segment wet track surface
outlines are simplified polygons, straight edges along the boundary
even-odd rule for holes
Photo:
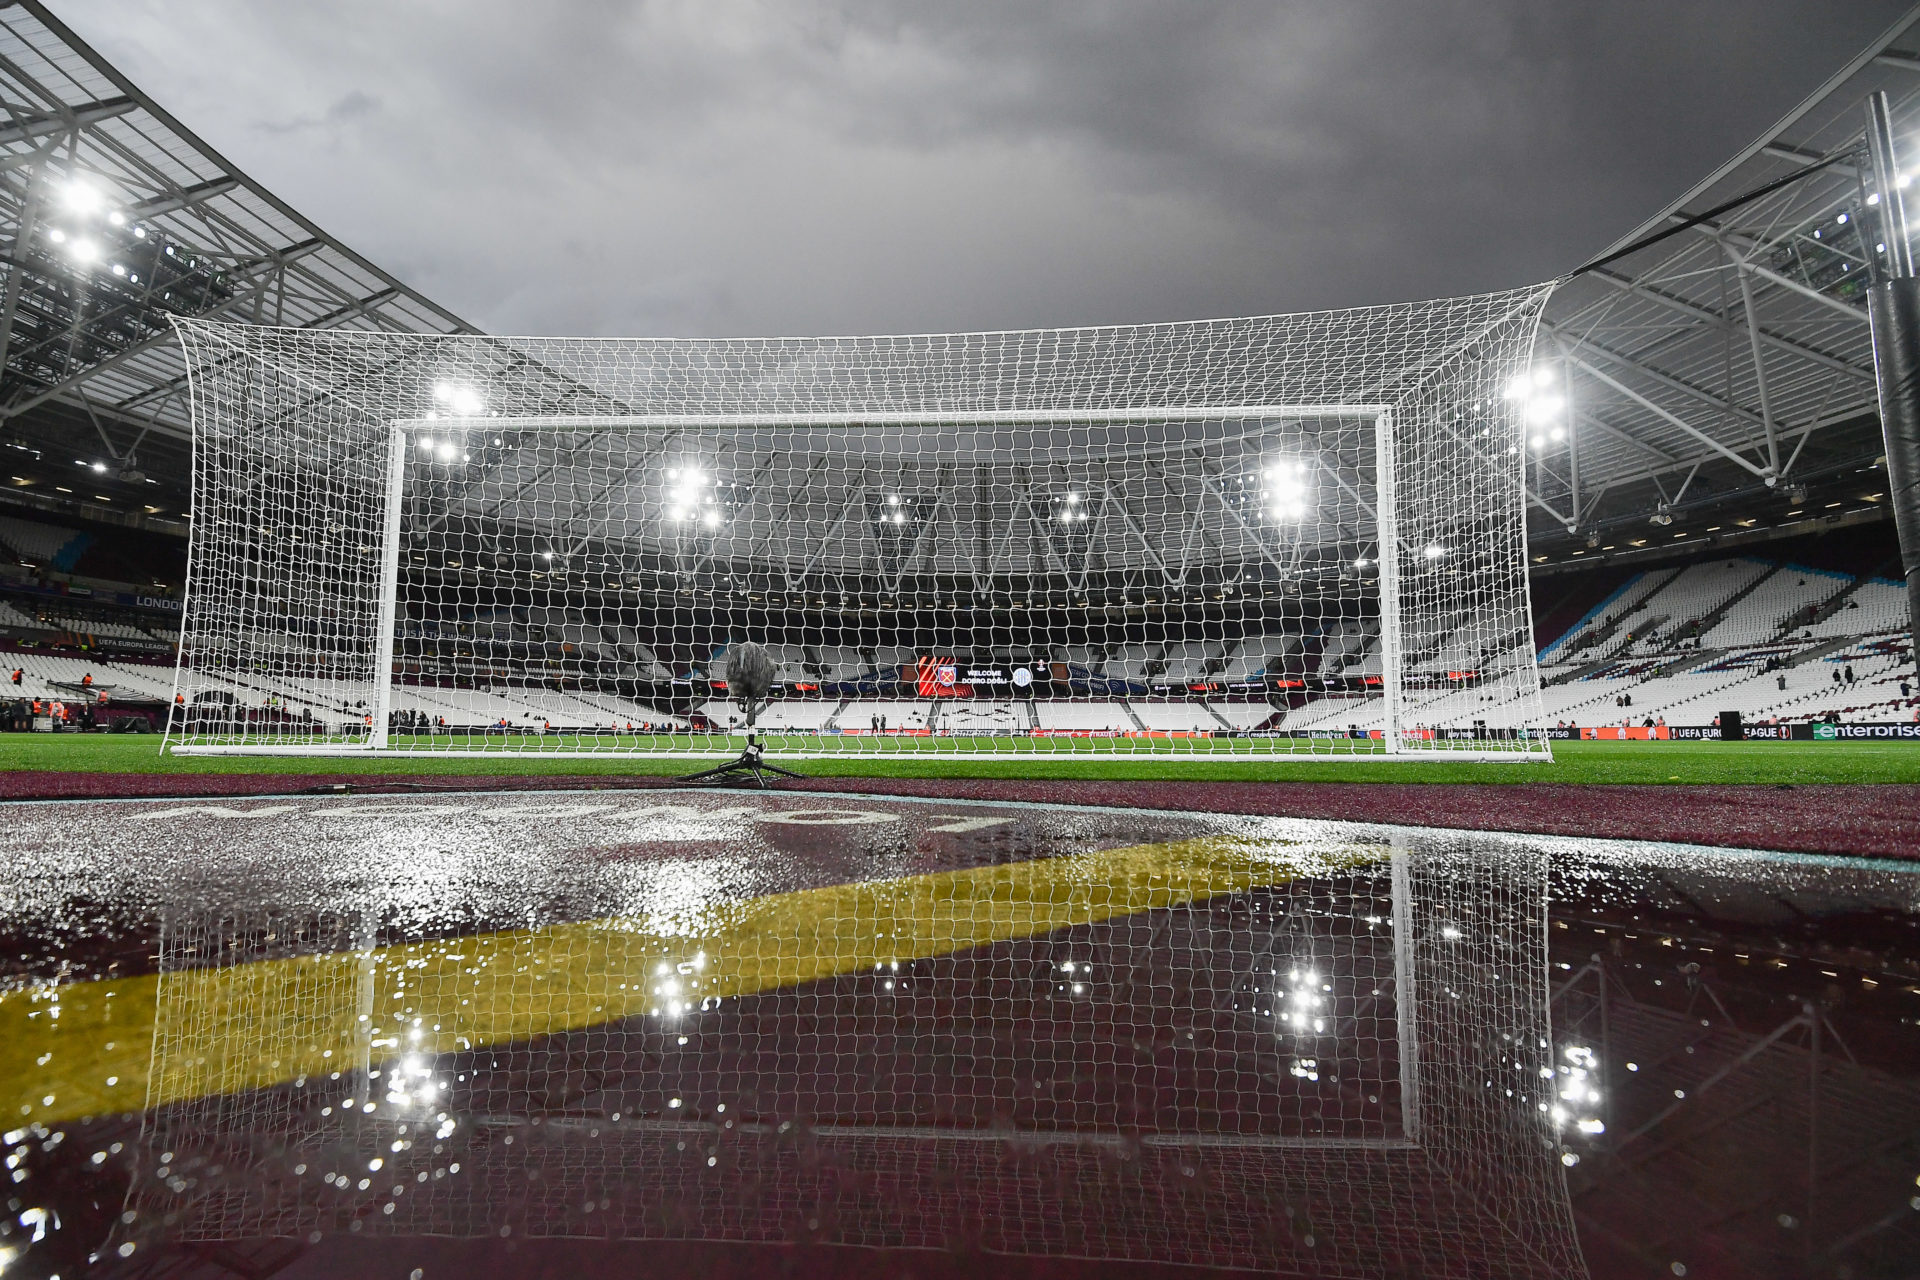
[[[816,776],[783,785],[783,789],[816,794],[875,794],[935,799],[1046,803],[1406,824],[1446,828],[1698,843],[1740,848],[1920,859],[1920,784],[1843,784],[1611,785],[1294,782],[968,778],[888,778]],[[22,770],[0,775],[0,799],[238,796],[339,791],[361,794],[426,794],[463,791],[477,784],[461,777],[428,775],[128,774]],[[525,776],[488,778],[484,785],[493,790],[668,789],[681,785],[675,777],[619,774],[584,778]]]
[[[1899,863],[1257,816],[831,794],[652,791],[263,797],[8,805],[0,849],[0,1106],[7,1156],[0,1275],[1146,1275],[1177,1266],[1339,1276],[1898,1276],[1920,1254],[1920,869]]]

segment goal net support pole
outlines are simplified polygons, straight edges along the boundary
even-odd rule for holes
[[[1379,577],[1379,607],[1381,646],[1381,679],[1384,708],[1383,749],[1387,755],[1401,754],[1403,629],[1401,623],[1402,595],[1400,585],[1401,545],[1396,517],[1396,506],[1393,423],[1391,411],[1383,411],[1375,418],[1376,514]]]
[[[365,744],[368,751],[387,748],[393,695],[393,648],[400,570],[402,512],[409,437],[403,427],[395,423],[389,433],[384,510],[381,534],[380,569],[372,711]]]

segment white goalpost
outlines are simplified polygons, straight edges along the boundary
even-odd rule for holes
[[[584,340],[292,330],[183,321],[195,434],[193,527],[172,751],[290,754],[615,753],[706,758],[734,755],[746,725],[724,686],[728,646],[754,641],[774,657],[777,684],[757,723],[770,751],[788,758],[900,753],[1076,756],[1547,759],[1526,587],[1523,408],[1505,391],[1528,374],[1544,288],[1352,311],[1150,326],[906,337],[724,340]]]

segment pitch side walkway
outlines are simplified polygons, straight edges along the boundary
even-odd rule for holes
[[[1474,830],[1648,840],[1800,852],[1920,859],[1920,784],[1872,784],[1648,786],[1643,785],[1306,783],[1026,780],[945,778],[826,777],[788,784],[795,791],[1088,805],[1375,822]],[[0,776],[0,799],[264,795],[343,788],[359,794],[484,791],[668,788],[680,782],[673,776],[521,777],[291,774],[119,775],[58,771],[20,771]]]

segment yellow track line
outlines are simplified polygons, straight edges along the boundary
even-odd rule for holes
[[[707,1000],[722,1000],[953,952],[1335,871],[1386,857],[1385,846],[1313,844],[1209,836],[982,868],[796,891],[703,907],[682,916],[620,917],[119,979],[41,985],[0,993],[0,1128],[56,1123],[269,1086],[418,1053],[428,1055],[513,1042],[642,1015],[674,1016]]]

